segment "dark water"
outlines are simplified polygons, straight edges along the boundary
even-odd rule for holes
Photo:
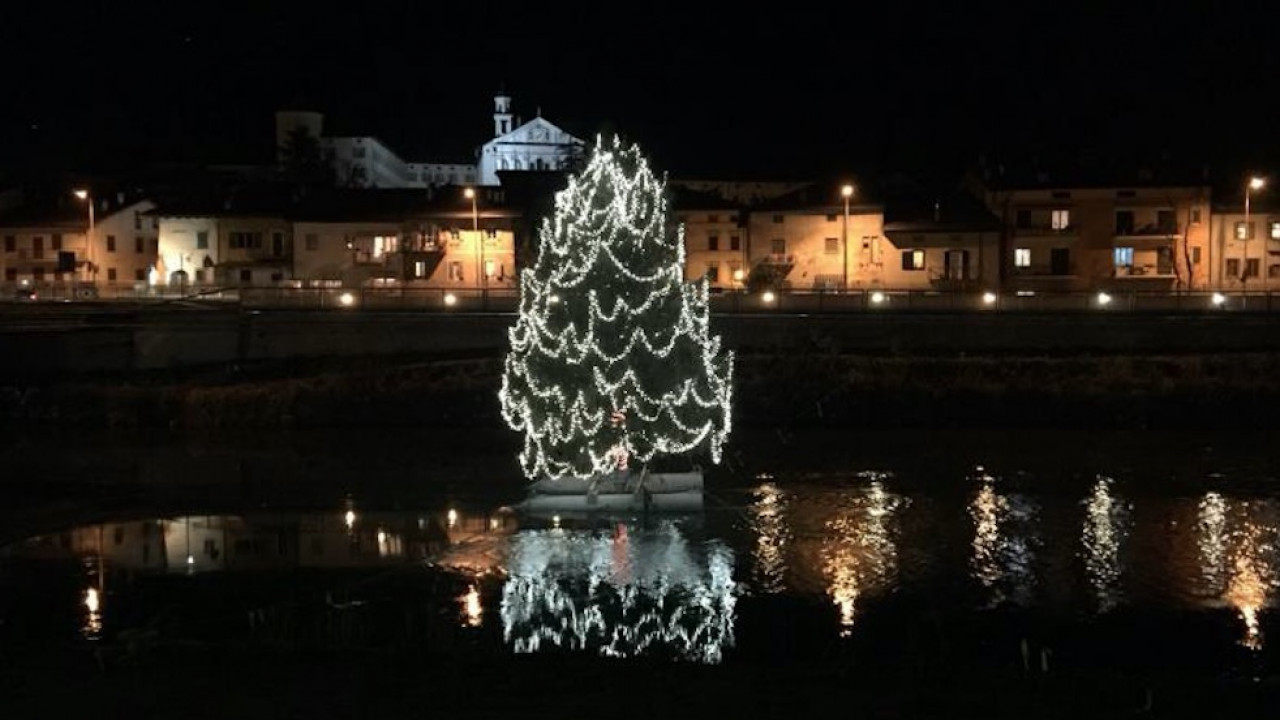
[[[1221,436],[898,431],[878,434],[830,432],[741,434],[726,464],[710,470],[703,511],[673,515],[527,515],[518,508],[522,490],[506,436],[385,434],[208,440],[199,443],[103,438],[18,441],[4,448],[10,541],[0,554],[0,660],[88,652],[100,665],[184,647],[229,651],[412,648],[485,656],[632,657],[715,665],[859,658],[901,673],[944,663],[975,672],[1045,673],[1065,669],[1221,677],[1265,677],[1275,671],[1276,602],[1280,577],[1280,487],[1267,433]]]

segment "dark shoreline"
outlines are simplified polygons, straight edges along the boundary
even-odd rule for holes
[[[885,356],[827,353],[741,353],[736,360],[734,423],[745,427],[1008,427],[1152,429],[1232,428],[1259,421],[1280,402],[1280,353],[1151,355]],[[500,383],[501,359],[487,355],[466,357],[376,357],[265,362],[249,365],[223,365],[178,371],[71,376],[23,384],[0,384],[0,426],[197,430],[236,428],[280,428],[457,426],[502,429],[496,393]]]

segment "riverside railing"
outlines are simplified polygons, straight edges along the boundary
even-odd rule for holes
[[[843,314],[848,313],[942,312],[1033,312],[1280,313],[1280,291],[1214,292],[1115,291],[1111,292],[1027,291],[1005,293],[920,290],[867,290],[847,292],[785,291],[757,292],[730,291],[710,294],[710,308],[713,313]],[[180,293],[161,288],[127,288],[100,288],[96,297],[80,297],[71,292],[42,291],[35,300],[19,296],[13,287],[6,289],[0,299],[17,304],[35,302],[126,302],[149,304],[193,302],[265,309],[288,309],[514,313],[519,307],[517,289],[364,288],[206,287]]]

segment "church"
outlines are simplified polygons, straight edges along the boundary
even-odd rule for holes
[[[494,96],[493,137],[475,151],[477,164],[406,161],[382,140],[372,136],[329,136],[324,134],[323,115],[317,112],[292,110],[276,112],[276,141],[281,153],[291,133],[301,130],[320,140],[323,148],[331,155],[338,182],[342,186],[372,188],[420,188],[456,185],[500,186],[499,171],[567,170],[584,153],[585,143],[542,117],[540,109],[535,118],[527,122],[512,114],[512,98],[503,91]]]
[[[584,153],[585,141],[566,132],[541,116],[540,110],[535,118],[522,124],[519,117],[511,113],[511,97],[502,92],[494,97],[494,137],[478,149],[479,184],[489,186],[500,185],[498,171],[566,170]]]

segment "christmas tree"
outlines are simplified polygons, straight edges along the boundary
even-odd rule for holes
[[[586,164],[555,197],[555,214],[542,223],[536,263],[521,272],[519,318],[510,333],[500,400],[504,417],[512,429],[525,433],[520,460],[527,477],[591,477],[627,468],[629,463],[646,463],[655,456],[687,453],[704,447],[717,463],[730,429],[732,356],[708,330],[708,293],[706,279],[685,283],[683,229],[670,225],[665,183],[654,176],[637,147],[615,140],[598,140]]]

